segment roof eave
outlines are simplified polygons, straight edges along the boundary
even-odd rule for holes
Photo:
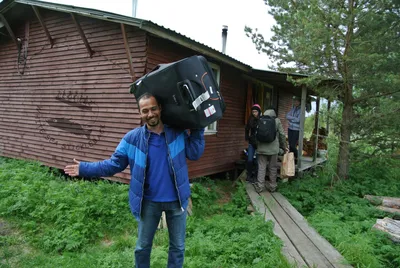
[[[251,66],[242,63],[213,49],[184,36],[160,26],[150,21],[111,13],[87,8],[82,8],[68,5],[37,1],[38,0],[13,0],[6,7],[1,10],[2,13],[5,8],[9,9],[16,3],[24,4],[62,12],[72,13],[97,19],[120,23],[137,27],[145,31],[193,50],[207,56],[232,66],[243,71],[248,72],[252,70]]]
[[[144,21],[140,26],[140,28],[146,31],[162,38],[166,39],[183,46],[198,52],[206,56],[208,56],[220,61],[226,63],[243,71],[247,72],[251,72],[252,67],[241,63],[223,54],[204,45],[200,44],[195,41],[185,37],[173,32],[171,32],[149,21]]]

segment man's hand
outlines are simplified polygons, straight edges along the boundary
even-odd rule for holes
[[[79,176],[79,166],[80,162],[75,159],[72,160],[76,163],[73,165],[68,165],[64,168],[64,172],[70,176],[75,177],[75,176]]]

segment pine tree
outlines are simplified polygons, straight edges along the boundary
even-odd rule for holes
[[[340,128],[340,148],[338,158],[337,174],[341,178],[347,178],[349,173],[350,155],[350,144],[353,139],[358,139],[362,131],[368,129],[381,132],[382,124],[377,124],[371,129],[371,123],[386,118],[387,114],[383,114],[381,118],[376,115],[385,110],[381,105],[387,102],[393,107],[394,111],[385,111],[393,121],[391,128],[399,130],[400,121],[391,115],[399,112],[399,107],[395,100],[399,98],[400,84],[400,0],[264,0],[276,22],[272,29],[274,34],[271,40],[265,40],[261,34],[248,27],[244,28],[247,34],[252,39],[258,50],[268,54],[275,63],[271,68],[282,71],[299,72],[310,75],[308,78],[296,81],[296,83],[304,84],[320,92],[323,96],[340,101],[343,107]],[[329,88],[321,86],[323,81],[330,81]],[[398,147],[399,136],[393,138]]]

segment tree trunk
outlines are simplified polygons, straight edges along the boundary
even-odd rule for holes
[[[353,110],[352,86],[348,84],[346,87],[344,97],[341,130],[341,137],[339,146],[339,152],[337,166],[337,173],[340,178],[347,179],[349,174],[350,150],[351,124],[353,116]]]
[[[400,221],[397,221],[389,218],[385,218],[383,219],[377,219],[376,224],[372,227],[387,233],[388,233],[389,237],[392,241],[396,243],[400,243]]]
[[[371,203],[375,205],[382,205],[382,206],[391,208],[400,209],[400,198],[396,197],[377,196],[370,195],[366,195],[363,197],[371,202],[369,203]]]

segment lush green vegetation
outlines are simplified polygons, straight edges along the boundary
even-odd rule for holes
[[[355,267],[400,267],[400,245],[395,244],[382,232],[371,229],[377,219],[392,215],[377,209],[365,199],[363,195],[400,196],[400,160],[387,157],[369,159],[359,162],[353,162],[350,171],[350,176],[349,180],[335,181],[335,161],[329,161],[325,167],[317,172],[316,176],[307,175],[301,179],[296,179],[287,184],[280,185],[280,192],[286,196],[290,202],[316,229],[322,235],[341,252],[344,257]],[[333,160],[336,153],[335,147],[331,145],[329,153]]]
[[[136,222],[130,214],[127,199],[128,186],[101,180],[94,182],[67,179],[57,172],[34,162],[28,162],[4,158],[0,158],[0,267],[77,267],[132,267],[136,240]],[[193,215],[188,218],[185,263],[186,267],[290,267],[281,253],[282,242],[273,234],[271,223],[265,223],[261,216],[247,215],[248,202],[243,185],[232,188],[229,181],[213,180],[202,178],[193,183]],[[166,230],[159,230],[156,235],[152,253],[152,267],[166,267],[168,247],[168,234]]]

